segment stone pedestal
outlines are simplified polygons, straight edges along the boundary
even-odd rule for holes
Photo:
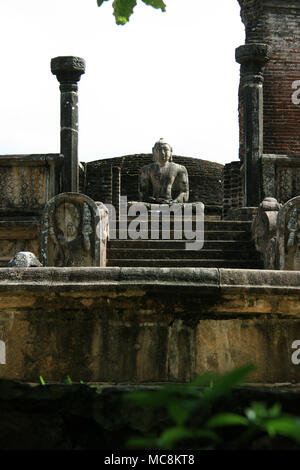
[[[84,60],[78,57],[56,57],[51,60],[51,71],[57,78],[60,83],[61,99],[61,134],[60,132],[61,152],[65,158],[63,177],[63,192],[77,192],[79,188],[78,157],[78,86],[77,84],[80,79],[81,75],[85,73],[85,64]]]
[[[85,195],[78,193],[62,193],[50,200],[46,206],[44,212],[41,234],[42,242],[41,255],[43,266],[69,267],[84,266],[106,266],[106,243],[108,235],[108,211],[104,205],[99,202],[95,202]]]

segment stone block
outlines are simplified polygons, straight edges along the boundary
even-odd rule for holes
[[[106,243],[108,235],[108,211],[102,203],[93,201],[88,197],[79,193],[62,193],[50,200],[45,206],[41,230],[41,254],[43,265],[48,266],[68,267],[75,266],[105,266],[106,262]]]
[[[60,189],[59,171],[63,161],[63,156],[55,154],[47,154],[45,155],[6,155],[0,156],[0,211],[1,215],[13,215],[17,214],[28,215],[33,215],[41,213],[47,201],[58,193]]]
[[[277,227],[277,235],[276,233],[277,242],[278,258],[277,267],[281,270],[300,270],[300,196],[293,198],[283,205],[278,214]]]

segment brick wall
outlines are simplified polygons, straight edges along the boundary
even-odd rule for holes
[[[121,194],[127,196],[128,200],[138,200],[138,176],[140,168],[145,165],[149,164],[153,161],[152,154],[138,154],[90,162],[86,164],[86,182],[85,193],[93,199],[97,201],[108,202],[109,196],[107,189],[106,178],[107,171],[112,167],[116,166],[121,169]],[[208,161],[195,158],[177,156],[173,156],[173,161],[186,167],[189,175],[190,195],[189,202],[200,201],[208,205],[222,205],[223,199],[222,179],[223,165]]]
[[[223,171],[224,198],[223,203],[223,218],[225,218],[229,210],[233,208],[243,207],[243,192],[242,181],[240,171],[240,167],[241,165],[239,161],[235,161],[225,165]]]
[[[289,0],[239,0],[241,7],[241,16],[246,28],[246,43],[266,43],[272,47],[271,60],[267,63],[264,73],[264,153],[298,155],[300,154],[299,124],[300,120],[300,105],[292,104],[292,95],[295,91],[292,87],[293,82],[300,79],[300,2]],[[243,104],[240,96],[239,104],[240,120],[240,156],[242,153],[243,123]]]

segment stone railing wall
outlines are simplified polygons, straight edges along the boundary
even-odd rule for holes
[[[248,381],[273,383],[300,381],[300,368],[292,363],[293,342],[300,338],[300,271],[262,271],[207,268],[173,268],[167,269],[145,268],[44,268],[16,269],[2,268],[0,272],[0,339],[5,345],[5,359],[0,366],[0,377],[36,382],[41,374],[45,381],[63,381],[68,374],[74,380],[122,383],[186,382],[205,372],[221,373],[250,362],[258,366]]]
[[[262,185],[262,192],[263,198],[270,197],[277,199],[279,203],[284,203],[296,196],[300,195],[300,155],[283,155],[263,154],[261,161]]]
[[[41,217],[44,207],[48,200],[53,197],[61,191],[61,179],[60,172],[63,162],[63,156],[59,154],[41,154],[36,155],[4,155],[0,156],[0,213],[1,217],[0,224],[0,266],[7,266],[8,261],[13,258],[16,253],[20,251],[30,251],[39,257],[39,245],[38,234]]]

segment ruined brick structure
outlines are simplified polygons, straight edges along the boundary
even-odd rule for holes
[[[224,219],[230,214],[230,210],[237,208],[242,207],[243,203],[243,188],[242,181],[240,173],[240,161],[235,161],[224,165],[223,173],[223,196],[224,194],[223,203],[222,215]]]
[[[137,154],[89,162],[85,166],[86,170],[85,185],[84,191],[88,196],[96,200],[100,200],[109,203],[112,199],[114,190],[117,184],[118,179],[113,177],[113,168],[118,167],[121,171],[121,195],[126,195],[129,201],[138,199],[138,174],[142,166],[146,165],[152,162],[152,154]],[[173,161],[186,167],[189,175],[190,191],[189,202],[200,201],[207,205],[221,206],[223,198],[222,177],[223,165],[216,163],[196,158],[177,156],[173,156]]]
[[[236,59],[241,66],[239,94],[240,164],[241,184],[231,183],[225,178],[224,183],[227,187],[224,198],[224,217],[230,212],[230,202],[235,209],[236,201],[240,199],[240,206],[257,207],[265,197],[273,197],[283,204],[299,194],[300,158],[299,122],[300,118],[300,103],[299,99],[300,77],[299,63],[300,55],[300,2],[295,0],[238,0],[241,7],[241,17],[245,27],[246,36],[245,45],[236,49]],[[228,187],[233,188],[237,186],[237,190],[228,195]],[[240,187],[243,187],[243,201],[240,197]]]
[[[293,83],[300,79],[300,2],[289,0],[240,0],[242,21],[245,25],[246,37],[246,44],[263,43],[271,46],[271,53],[270,60],[266,63],[263,76],[263,97],[264,101],[263,108],[263,153],[268,154],[300,155],[299,125],[300,115],[300,106],[292,103],[292,94],[296,91],[292,87]],[[242,157],[242,147],[244,126],[243,119],[243,101],[240,95],[240,140],[241,146],[240,153]]]
[[[64,132],[65,115],[61,125],[61,155],[2,157],[2,218],[0,226],[0,340],[5,348],[0,369],[0,377],[35,382],[41,374],[49,381],[62,381],[69,373],[73,380],[137,384],[171,382],[187,382],[205,372],[222,373],[253,361],[258,367],[249,379],[253,383],[300,382],[300,368],[291,360],[295,342],[300,336],[300,269],[264,269],[257,248],[264,254],[276,244],[276,217],[283,221],[282,246],[287,245],[296,267],[300,266],[300,202],[294,200],[286,206],[280,205],[300,193],[299,107],[292,102],[293,84],[298,80],[300,1],[276,0],[240,0],[243,21],[246,26],[246,44],[236,48],[236,59],[241,64],[240,105],[240,159],[224,166],[224,219],[236,212],[237,220],[220,220],[216,217],[207,217],[197,233],[206,235],[199,249],[187,249],[186,239],[175,239],[177,228],[167,238],[110,237],[106,266],[84,265],[35,267],[28,269],[7,267],[7,262],[17,249],[39,251],[40,222],[43,206],[49,207],[49,216],[44,220],[56,222],[45,238],[54,254],[53,259],[63,259],[61,252],[55,250],[75,240],[79,255],[84,251],[90,256],[93,237],[92,213],[83,205],[82,215],[65,203],[65,213],[54,202],[67,192],[69,198],[78,198],[77,138],[73,136],[78,114],[72,115],[72,107],[68,108],[68,117],[72,125],[68,133]],[[151,154],[140,154],[90,162],[78,167],[80,190],[96,202],[115,203],[120,193],[132,200],[137,199],[138,169],[152,161]],[[187,167],[190,180],[190,201],[202,201],[207,206],[221,207],[223,165],[194,158],[175,156],[174,161]],[[52,71],[57,72],[62,88],[62,114],[65,95],[71,93],[76,103],[78,75],[84,71],[82,59],[66,57],[52,62]],[[252,217],[260,206],[262,223],[254,245],[251,236]],[[74,236],[71,223],[66,224],[66,235],[58,224],[68,211],[78,221]],[[75,177],[65,182],[60,173],[61,167]],[[42,189],[37,201],[33,182]],[[36,212],[24,213],[26,207],[36,208]],[[55,220],[52,216],[52,208],[59,213]],[[190,214],[191,225],[198,221]],[[159,236],[166,231],[161,223]],[[14,185],[18,177],[22,184]],[[71,71],[72,87],[69,82]]]

